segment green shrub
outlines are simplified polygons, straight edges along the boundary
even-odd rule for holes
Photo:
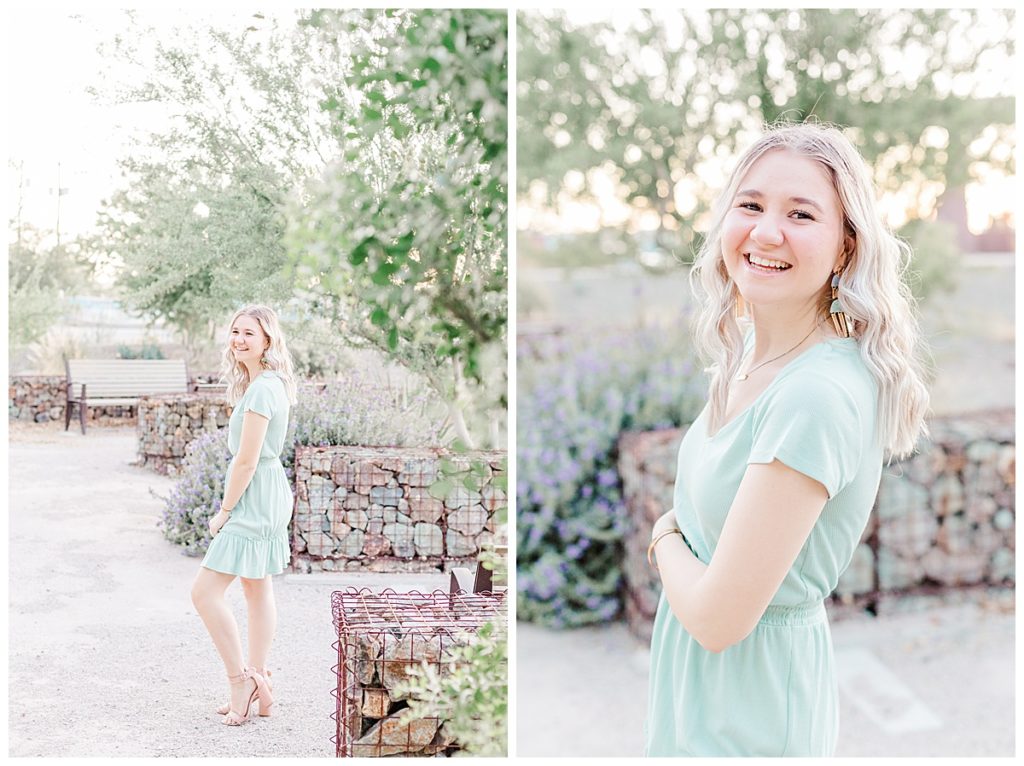
[[[150,343],[143,345],[137,349],[126,345],[119,345],[117,352],[117,359],[123,359],[161,360],[166,358],[160,348],[155,344]]]
[[[507,681],[508,651],[506,634],[497,624],[487,623],[478,632],[461,635],[459,643],[450,648],[448,661],[440,668],[425,662],[413,671],[403,686],[409,697],[409,707],[402,713],[404,721],[435,717],[443,721],[448,733],[467,756],[507,756],[508,722],[508,704]]]

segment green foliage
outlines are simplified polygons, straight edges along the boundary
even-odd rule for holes
[[[101,216],[95,246],[118,258],[123,266],[117,283],[125,304],[151,319],[162,319],[182,332],[186,347],[194,350],[212,341],[214,330],[240,304],[247,302],[281,303],[291,294],[289,278],[284,274],[283,219],[274,202],[256,191],[246,180],[247,170],[237,170],[227,178],[205,179],[198,173],[175,174],[174,168],[162,163],[145,164],[133,163],[133,184],[113,195]],[[269,173],[267,169],[252,168],[253,173]]]
[[[507,756],[508,724],[508,704],[507,681],[508,650],[507,637],[503,629],[493,623],[486,623],[478,632],[462,635],[462,641],[449,650],[448,661],[439,668],[426,663],[414,669],[403,689],[410,695],[409,706],[402,714],[404,721],[436,717],[444,721],[444,726],[466,756]]]
[[[426,376],[445,398],[458,402],[462,383],[487,391],[489,400],[504,405],[504,346],[507,318],[506,190],[507,178],[506,93],[506,16],[503,11],[425,10],[419,11],[313,12],[308,19],[324,41],[349,39],[351,66],[333,94],[320,104],[346,145],[343,154],[306,188],[302,201],[293,205],[287,241],[290,255],[310,295],[331,303],[346,328]]]
[[[444,407],[430,391],[384,385],[362,377],[357,370],[351,370],[340,379],[320,385],[303,386],[292,414],[294,426],[293,439],[295,444],[316,446],[343,445],[411,447],[444,446],[449,442],[447,426],[440,414]],[[282,459],[286,465],[291,465],[292,448],[288,447],[288,453]]]
[[[316,379],[329,379],[338,377],[356,364],[344,347],[346,340],[329,318],[318,314],[315,307],[292,300],[287,311],[281,319],[297,377]]]
[[[8,245],[8,277],[9,349],[12,354],[40,340],[57,321],[72,308],[65,296],[86,278],[89,268],[75,246],[45,244],[46,233],[20,224],[17,228],[17,238]]]
[[[120,267],[119,289],[127,304],[151,319],[162,318],[180,331],[195,356],[210,345],[214,328],[242,302],[280,304],[292,296],[292,278],[285,268],[283,201],[339,147],[326,122],[309,113],[309,85],[312,80],[332,81],[339,63],[330,55],[318,56],[307,28],[282,31],[256,13],[248,29],[235,33],[206,28],[179,33],[133,25],[100,50],[118,70],[118,76],[104,79],[99,97],[115,104],[161,103],[174,117],[150,135],[121,164],[127,184],[107,201],[99,219],[98,234],[87,243],[95,256]],[[142,39],[152,41],[152,45],[136,45]]]
[[[155,344],[150,343],[141,345],[138,349],[125,345],[119,345],[117,352],[117,358],[122,359],[147,359],[158,360],[166,358],[160,348]]]
[[[633,28],[619,31],[606,24],[575,25],[560,13],[522,12],[518,38],[518,194],[525,195],[539,180],[551,205],[560,193],[594,200],[593,173],[599,168],[616,181],[618,195],[638,211],[655,211],[661,220],[659,248],[680,254],[670,241],[680,231],[683,254],[695,246],[695,227],[721,185],[720,170],[768,121],[813,119],[843,124],[873,167],[879,188],[916,198],[934,181],[951,188],[964,185],[977,161],[1012,173],[1013,100],[1010,73],[1014,42],[1004,31],[1013,27],[1014,11],[887,9],[775,10],[717,9],[639,12]],[[997,136],[980,148],[971,145],[994,123]],[[987,76],[987,63],[1005,61],[1001,79]]]
[[[913,220],[906,225],[897,233],[909,243],[913,251],[913,256],[907,272],[907,281],[915,297],[921,302],[937,292],[950,292],[955,288],[958,263],[962,255],[957,244],[957,235],[955,227],[947,222]]]

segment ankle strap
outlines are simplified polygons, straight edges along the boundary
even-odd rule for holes
[[[234,676],[228,675],[229,683],[240,683],[252,677],[254,673],[254,669],[250,667],[251,668],[245,668],[242,673]]]

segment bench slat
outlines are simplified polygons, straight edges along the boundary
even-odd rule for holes
[[[86,385],[86,394],[89,402],[118,399],[135,404],[140,396],[155,394],[188,393],[189,387],[185,360],[117,360],[69,359],[66,363],[68,380],[71,385],[71,398],[79,401],[82,396],[82,385]]]

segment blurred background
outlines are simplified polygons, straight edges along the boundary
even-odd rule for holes
[[[629,610],[627,548],[638,526],[621,470],[621,435],[687,425],[703,408],[706,384],[689,342],[689,268],[707,225],[708,210],[739,152],[759,135],[765,122],[816,120],[842,125],[872,167],[884,220],[915,252],[906,278],[916,297],[929,350],[933,418],[949,418],[994,440],[990,423],[1001,423],[1005,453],[1012,462],[1014,380],[1015,123],[1015,13],[1007,10],[638,10],[523,11],[518,15],[517,130],[517,320],[518,750],[519,754],[628,755],[641,753],[646,683],[646,645]],[[900,559],[910,576],[885,596],[832,609],[837,647],[849,647],[843,691],[844,721],[839,755],[1012,754],[1013,517],[1012,466],[998,504],[1007,506],[998,568],[987,563],[969,577],[930,576],[916,558]],[[969,702],[991,714],[970,717],[920,669],[937,658],[979,692]],[[931,502],[947,485],[925,478],[905,516],[929,518],[922,548],[938,546]],[[952,601],[963,609],[984,608],[991,618],[970,637],[950,638]],[[922,697],[933,706],[899,735],[884,722]],[[958,519],[975,536],[989,535],[991,523]],[[896,631],[918,648],[875,641]],[[961,565],[968,549],[948,548],[949,566]],[[958,742],[939,734],[955,718]],[[868,685],[867,656],[882,683]],[[929,635],[943,646],[925,650]]]

